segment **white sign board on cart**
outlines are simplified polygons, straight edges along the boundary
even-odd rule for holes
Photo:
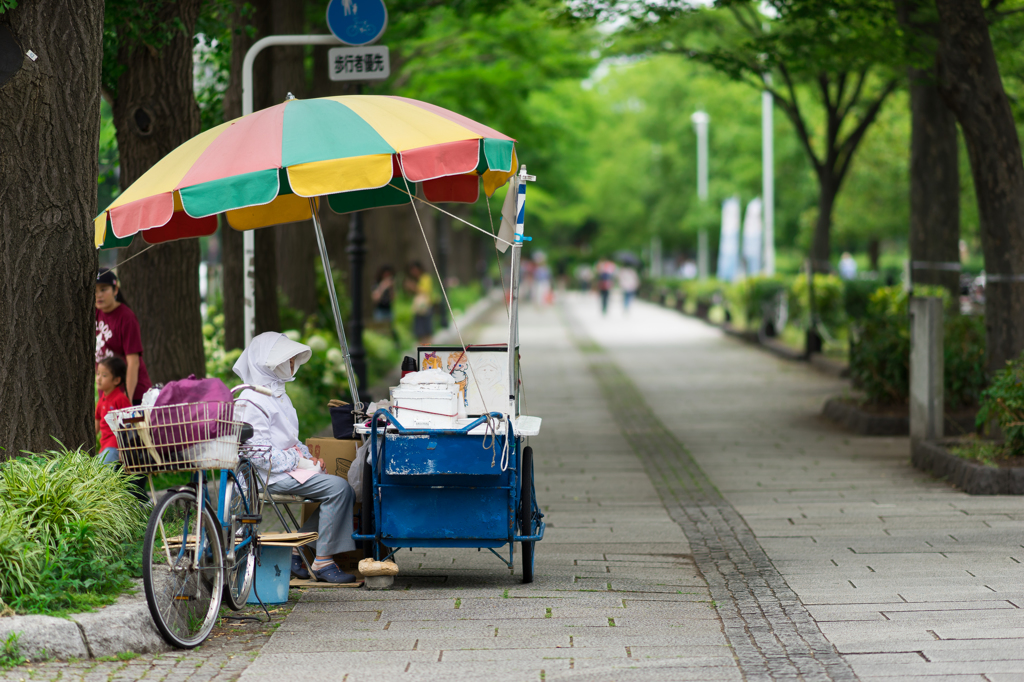
[[[375,45],[362,47],[343,47],[333,48],[328,51],[329,77],[331,81],[362,81],[387,79],[390,75],[389,47]]]
[[[470,345],[468,363],[461,346],[419,346],[418,351],[418,365],[421,370],[436,368],[450,373],[457,382],[459,390],[459,400],[463,401],[466,414],[470,417],[475,417],[487,412],[506,412],[509,405],[508,352],[505,344],[494,346],[482,346]]]

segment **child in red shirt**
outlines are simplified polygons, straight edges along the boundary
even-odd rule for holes
[[[100,434],[100,454],[104,459],[104,463],[112,463],[119,461],[116,438],[104,417],[112,410],[131,407],[131,403],[124,391],[124,387],[127,370],[127,366],[124,360],[116,356],[112,356],[101,359],[97,366],[96,383],[99,393],[99,399],[95,414],[95,425]]]

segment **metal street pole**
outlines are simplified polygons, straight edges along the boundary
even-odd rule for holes
[[[763,270],[766,275],[771,276],[775,274],[774,213],[774,169],[773,146],[773,95],[765,89],[762,94],[762,130],[763,174],[762,202],[763,210],[763,231],[764,247]],[[771,82],[770,74],[765,74],[765,83],[770,86]]]
[[[282,45],[343,45],[334,35],[277,35],[264,37],[252,45],[245,55],[242,71],[242,115],[246,116],[253,113],[254,104],[253,89],[253,65],[258,54],[267,47]],[[251,229],[243,232],[243,262],[244,280],[243,285],[244,307],[244,332],[245,346],[248,347],[254,335],[255,323],[255,274],[254,235]]]
[[[708,195],[708,126],[710,118],[705,111],[697,111],[690,117],[695,127],[697,138],[697,158],[698,174],[697,181],[698,197],[701,202],[706,202]],[[698,271],[700,280],[706,280],[709,273],[709,258],[708,235],[706,229],[701,229],[698,234]]]

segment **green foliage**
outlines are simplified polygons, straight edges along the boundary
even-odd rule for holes
[[[0,642],[0,670],[8,670],[28,661],[21,654],[18,642],[22,633],[15,632],[11,632],[4,641]],[[2,13],[3,7],[0,3],[0,13]]]
[[[955,455],[961,458],[979,462],[989,466],[996,466],[999,460],[1005,457],[1004,449],[1002,445],[994,442],[976,439],[972,439],[960,444],[950,447],[950,451]]]
[[[1007,362],[1006,366],[994,374],[988,388],[983,391],[977,419],[978,426],[987,428],[991,421],[997,422],[1005,440],[1005,446],[1008,454],[1012,456],[1024,456],[1024,353],[1016,359]]]
[[[987,379],[986,332],[983,316],[946,315],[944,327],[944,386],[945,404],[948,409],[957,409],[978,404]]]
[[[878,405],[904,404],[909,396],[909,355],[910,351],[909,296],[901,287],[880,287],[870,295],[865,314],[851,335],[850,370],[854,383],[864,390],[870,403]],[[947,313],[944,319],[944,395],[946,409],[958,409],[976,404],[985,380],[985,333],[983,319]],[[915,289],[917,296],[942,296],[950,306],[948,294],[942,287],[922,286]]]
[[[17,8],[18,4],[18,0],[0,0],[0,15],[7,11]]]
[[[850,358],[850,373],[854,383],[865,391],[868,402],[877,405],[903,404],[907,399],[909,388],[909,361],[910,341],[906,296],[900,287],[883,287],[870,294],[865,317],[851,339]]]
[[[751,277],[744,280],[733,287],[733,293],[730,297],[733,303],[743,315],[749,329],[755,329],[759,327],[765,313],[780,292],[787,291],[788,287],[787,281],[780,277]]]
[[[843,292],[843,305],[847,318],[854,321],[861,320],[867,315],[870,296],[883,285],[879,279],[853,279],[845,282]]]
[[[10,460],[0,465],[0,600],[22,613],[59,613],[90,608],[111,601],[127,586],[128,569],[122,560],[125,546],[137,540],[144,527],[145,515],[129,491],[127,477],[116,468],[103,464],[101,459],[82,449],[71,450],[63,448]]]
[[[814,277],[814,297],[816,318],[819,324],[824,326],[832,334],[846,323],[846,314],[843,306],[844,300],[844,283],[838,276],[816,273]],[[807,275],[797,275],[792,281],[789,291],[789,318],[804,328],[810,328],[810,295]]]

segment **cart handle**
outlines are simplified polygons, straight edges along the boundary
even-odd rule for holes
[[[396,427],[401,434],[438,433],[467,434],[469,431],[486,422],[488,417],[502,419],[506,416],[500,412],[492,412],[486,415],[482,415],[468,425],[458,429],[410,429],[403,426],[400,423],[391,413],[381,407],[373,416],[371,424],[371,436],[375,438],[377,430],[377,419],[382,418]]]

